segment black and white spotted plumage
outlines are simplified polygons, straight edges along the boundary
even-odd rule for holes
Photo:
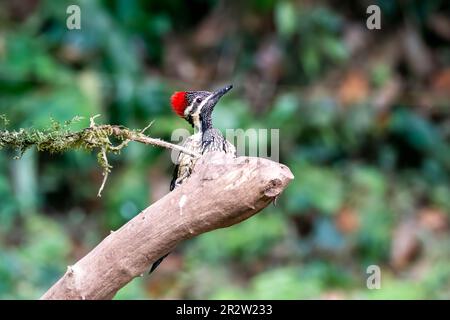
[[[203,91],[189,91],[185,93],[188,100],[188,105],[184,112],[184,118],[194,127],[194,134],[185,139],[182,146],[190,150],[202,155],[209,152],[222,152],[236,156],[236,148],[224,138],[221,132],[212,126],[212,112],[219,99],[233,87],[231,85],[213,92]],[[180,152],[178,157],[170,187],[170,192],[180,185],[189,178],[195,166],[197,159],[187,154]],[[168,254],[167,254],[155,262],[152,266],[150,273],[154,271]]]

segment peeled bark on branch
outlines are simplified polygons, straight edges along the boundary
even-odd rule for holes
[[[152,263],[165,254],[171,251],[182,241],[215,229],[227,227],[238,223],[252,216],[270,204],[282,192],[293,177],[288,167],[266,159],[246,157],[233,158],[223,154],[211,153],[199,159],[192,175],[185,183],[144,210],[118,230],[110,234],[96,247],[73,266],[69,266],[64,276],[43,295],[40,299],[110,299],[123,287],[134,278],[146,273]]]

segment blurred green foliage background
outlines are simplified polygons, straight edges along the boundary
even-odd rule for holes
[[[10,121],[8,129],[49,126],[51,117],[60,121],[101,114],[100,122],[142,128],[155,119],[148,135],[169,140],[173,129],[189,126],[171,112],[168,101],[172,90],[211,89],[232,82],[236,88],[215,108],[214,123],[220,128],[280,128],[280,161],[290,167],[296,177],[275,206],[269,206],[262,213],[239,225],[202,235],[179,246],[151,277],[138,278],[118,292],[117,299],[196,298],[301,299],[392,299],[450,298],[449,172],[450,166],[450,4],[444,0],[416,1],[260,1],[178,0],[154,1],[132,0],[88,1],[13,0],[0,2],[0,114],[6,114]],[[172,168],[169,151],[132,143],[121,155],[113,157],[114,168],[101,199],[96,196],[102,177],[94,155],[79,150],[55,156],[28,151],[21,160],[13,160],[15,151],[3,149],[0,154],[0,299],[36,299],[64,273],[67,266],[83,256],[108,234],[167,192]],[[367,8],[371,3],[381,6],[382,30],[366,29]],[[366,268],[374,263],[382,269],[381,290],[368,290]],[[66,29],[67,8],[72,3],[81,7],[81,30]],[[76,125],[88,126],[87,119]]]

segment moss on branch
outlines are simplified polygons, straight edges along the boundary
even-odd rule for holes
[[[104,179],[97,195],[100,196],[112,167],[109,163],[108,158],[109,153],[117,154],[132,141],[175,149],[195,157],[200,156],[179,146],[157,139],[146,136],[143,132],[149,128],[151,124],[142,130],[133,130],[123,126],[113,125],[98,125],[94,122],[98,115],[90,118],[90,126],[79,131],[72,131],[70,128],[73,123],[78,122],[84,118],[76,117],[62,124],[52,119],[51,126],[43,130],[39,130],[34,128],[14,130],[0,130],[0,149],[7,147],[17,151],[20,154],[14,158],[19,158],[30,148],[34,146],[39,152],[60,153],[76,149],[83,149],[90,152],[97,151],[97,158],[99,165],[102,167]],[[6,128],[8,121],[4,115],[0,115],[0,120]],[[110,139],[112,137],[119,141],[119,145],[114,145]]]

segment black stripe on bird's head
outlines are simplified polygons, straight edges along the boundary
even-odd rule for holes
[[[172,95],[171,100],[172,107],[177,114],[184,118],[195,128],[199,130],[202,128],[202,122],[206,122],[210,121],[212,112],[215,106],[222,96],[232,89],[232,84],[211,92],[207,91],[190,91],[176,92]]]

